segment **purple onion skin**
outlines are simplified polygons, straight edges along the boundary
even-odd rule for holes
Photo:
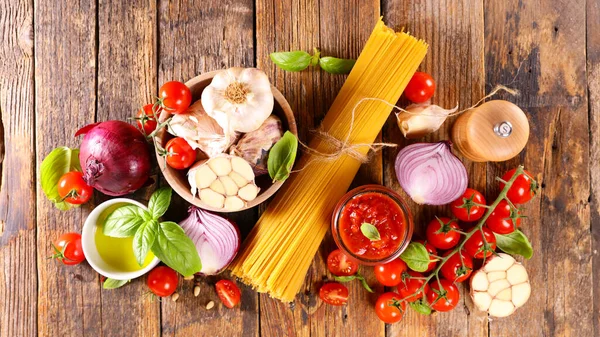
[[[83,172],[83,178],[88,185],[109,196],[119,196],[131,193],[142,187],[149,177],[151,166],[150,155],[145,137],[139,130],[130,124],[120,121],[113,120],[100,123],[86,133],[81,145],[79,157]]]

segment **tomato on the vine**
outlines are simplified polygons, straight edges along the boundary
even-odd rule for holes
[[[514,232],[517,227],[520,227],[521,223],[520,215],[518,210],[513,210],[509,203],[505,200],[501,200],[497,206],[494,209],[486,221],[486,226],[495,233],[502,234],[508,234]]]
[[[403,274],[401,283],[397,287],[399,293],[402,299],[408,302],[414,302],[423,297],[424,294],[428,288],[428,284],[425,284],[425,280],[423,274],[411,270]],[[423,291],[418,290],[424,286]]]
[[[437,263],[437,258],[431,255],[436,255],[438,254],[437,250],[434,246],[427,242],[423,240],[416,240],[416,242],[418,242],[424,245],[430,257],[430,261],[431,261],[428,265],[427,269],[423,272],[426,273],[431,271],[436,267]]]
[[[464,194],[450,204],[451,211],[455,217],[462,221],[471,222],[479,220],[487,212],[485,207],[486,203],[484,196],[478,191],[474,189],[467,188]]]
[[[76,171],[72,171],[66,173],[59,178],[57,189],[59,196],[68,203],[78,205],[85,203],[90,200],[93,194],[93,188],[87,184],[83,179],[83,173]]]
[[[196,158],[196,151],[189,145],[185,139],[180,137],[176,137],[168,141],[165,148],[166,154],[166,161],[168,165],[175,169],[179,170],[188,168],[195,162]]]
[[[459,291],[456,285],[452,282],[446,279],[442,279],[438,280],[434,279],[429,284],[429,288],[426,294],[427,300],[433,310],[444,312],[450,311],[456,307],[459,301],[460,297]]]
[[[464,247],[467,254],[472,257],[479,259],[490,257],[493,253],[496,248],[496,240],[495,236],[491,230],[486,227],[482,227],[482,229],[477,231],[465,242]],[[487,244],[487,250],[484,246],[484,237]]]
[[[170,113],[177,114],[185,112],[191,104],[192,97],[190,89],[183,83],[176,81],[170,81],[165,83],[160,87],[159,92],[159,98],[161,106]]]
[[[407,85],[404,91],[405,96],[411,101],[415,103],[422,103],[427,101],[433,96],[436,86],[434,79],[428,74],[424,72],[416,72],[411,79]]]
[[[319,297],[325,302],[331,305],[337,306],[341,306],[347,303],[348,298],[349,294],[347,287],[339,283],[335,282],[330,282],[323,285],[320,289],[319,293]]]
[[[147,284],[152,293],[160,297],[164,297],[172,295],[176,290],[178,283],[178,273],[169,267],[165,266],[158,266],[150,271],[147,278]]]
[[[401,320],[406,309],[406,302],[401,300],[401,296],[399,294],[392,292],[387,292],[381,295],[380,295],[376,302],[375,307],[375,311],[380,320],[386,323],[391,324],[399,322]]]
[[[156,116],[155,115],[153,110],[154,104],[148,104],[143,106],[143,108],[139,110],[135,118],[137,123],[138,128],[146,135],[150,135],[156,128],[158,123],[157,119],[160,115],[160,111],[158,110]],[[159,107],[156,108],[159,109],[161,108]]]
[[[229,280],[224,279],[219,281],[215,284],[216,291],[218,296],[224,305],[228,308],[232,308],[236,306],[240,301],[241,297],[241,293],[239,289],[235,283]]]
[[[427,225],[426,233],[427,241],[438,249],[445,250],[450,249],[457,245],[460,239],[459,227],[457,222],[446,217],[435,218]]]
[[[528,202],[534,197],[538,190],[538,185],[536,181],[532,179],[533,175],[529,171],[524,170],[524,174],[520,174],[515,180],[511,186],[507,193],[507,197],[512,203],[517,204],[523,204]],[[502,180],[509,181],[513,176],[516,172],[516,169],[512,169],[507,172],[502,176]],[[504,183],[500,183],[500,188],[504,189],[505,185]]]
[[[54,253],[51,257],[57,259],[66,265],[75,265],[80,263],[85,260],[85,256],[82,247],[81,239],[81,235],[77,233],[65,233],[58,238],[53,244]]]
[[[461,251],[460,253],[458,252],[454,253],[451,257],[449,257],[441,268],[441,272],[442,276],[448,280],[455,282],[463,282],[469,278],[473,270],[473,262],[471,257]],[[442,256],[447,257],[453,251],[448,251]]]
[[[402,274],[407,270],[407,266],[405,262],[398,258],[386,263],[375,266],[374,270],[375,276],[379,283],[385,286],[391,287],[396,286],[402,281]]]
[[[328,269],[333,275],[338,276],[350,276],[356,274],[358,270],[358,264],[352,260],[338,248],[329,254],[327,260],[327,265]]]

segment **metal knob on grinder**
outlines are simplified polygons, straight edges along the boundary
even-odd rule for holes
[[[527,143],[529,135],[529,124],[525,113],[517,106],[510,102],[502,100],[492,100],[481,105],[460,115],[453,126],[451,136],[455,147],[464,157],[476,162],[484,162],[491,161],[495,162],[508,160],[519,154]]]

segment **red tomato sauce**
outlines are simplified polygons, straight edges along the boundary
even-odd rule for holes
[[[383,194],[375,192],[368,192],[356,196],[346,203],[339,218],[339,229],[340,237],[343,243],[352,253],[365,259],[374,260],[379,260],[388,257],[398,250],[402,242],[405,230],[405,214],[397,203],[389,197]],[[372,241],[361,232],[361,224],[368,223],[376,227],[380,235],[381,240]]]

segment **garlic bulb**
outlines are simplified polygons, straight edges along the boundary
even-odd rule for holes
[[[230,148],[230,154],[238,156],[249,162],[257,176],[268,173],[267,165],[268,155],[269,151],[276,142],[280,140],[283,135],[282,124],[280,119],[274,115],[270,115],[265,121],[257,130],[244,134],[237,143]]]
[[[269,80],[267,76],[263,71],[253,68],[244,68],[234,67],[219,72],[213,79],[210,85],[203,90],[201,97],[201,101],[208,115],[215,119],[220,126],[227,132],[235,131],[244,133],[251,132],[259,128],[272,112],[274,104],[274,99]]]
[[[406,139],[414,139],[422,137],[433,132],[437,131],[446,119],[448,115],[457,111],[458,106],[452,109],[444,109],[436,105],[431,105],[429,101],[428,102],[409,105],[405,110],[409,112],[401,112],[396,115],[398,126]]]

